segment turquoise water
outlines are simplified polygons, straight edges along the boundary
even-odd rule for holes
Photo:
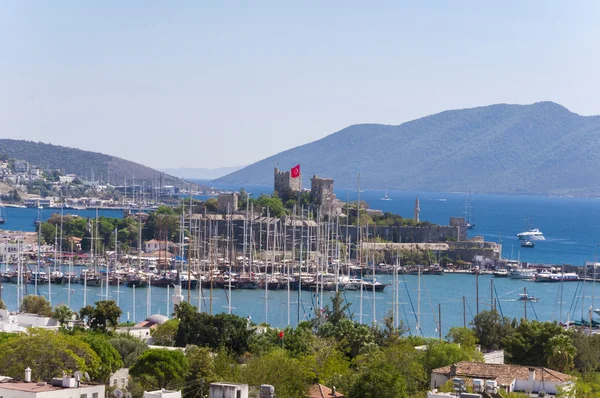
[[[1,226],[1,230],[21,231],[28,232],[35,231],[35,223],[38,219],[38,208],[18,208],[6,207],[5,209],[7,220],[5,224]],[[44,208],[39,211],[39,217],[43,220],[47,220],[52,214],[56,213],[60,214],[62,210],[65,215],[69,214],[87,218],[94,218],[96,215],[96,209],[75,210],[71,209],[49,208]],[[98,210],[98,216],[122,218],[123,214],[123,210]]]
[[[442,333],[446,333],[451,326],[462,326],[464,317],[469,324],[477,310],[476,291],[476,276],[463,274],[446,274],[441,276],[422,276],[421,283],[420,331],[416,329],[417,297],[417,276],[407,275],[400,279],[399,287],[400,317],[412,334],[422,334],[429,337],[437,336],[438,303],[441,305]],[[529,294],[540,298],[540,302],[527,304],[527,315],[529,319],[552,320],[581,319],[583,310],[584,317],[588,317],[588,309],[592,304],[592,283],[584,284],[585,303],[580,300],[582,283],[576,282],[564,283],[561,301],[561,283],[536,283],[481,275],[479,279],[479,310],[491,309],[490,280],[494,279],[495,288],[493,292],[497,308],[510,318],[520,318],[524,316],[524,303],[516,301],[525,286]],[[287,291],[268,291],[268,318],[265,317],[266,310],[263,290],[233,290],[231,296],[232,313],[245,317],[250,316],[255,323],[267,321],[274,326],[283,327],[287,325]],[[149,296],[147,288],[135,288],[135,307],[134,305],[134,289],[121,286],[118,294],[116,286],[109,286],[109,299],[118,300],[123,312],[122,321],[131,320],[141,321],[149,314],[166,314],[174,311],[170,299],[174,289],[151,287]],[[52,305],[67,304],[69,293],[71,296],[71,307],[77,309],[84,304],[84,292],[82,284],[72,284],[70,291],[66,284],[61,286],[52,285]],[[303,292],[298,306],[298,291],[291,293],[291,325],[297,324],[300,306],[300,320],[310,319],[314,313],[314,293]],[[393,286],[388,286],[383,293],[375,293],[375,319],[379,324],[392,308]],[[229,299],[226,290],[213,289],[213,313],[228,311]],[[16,309],[16,285],[4,283],[2,287],[2,297],[11,311]],[[363,323],[373,322],[373,293],[365,291],[363,295]],[[199,301],[198,291],[191,292],[191,302],[208,313],[210,304],[208,289]],[[360,292],[344,292],[345,299],[352,303],[351,310],[358,321],[360,306]],[[105,290],[98,287],[88,287],[86,300],[88,304],[105,298]],[[48,298],[48,285],[38,286],[38,293]],[[391,277],[379,275],[378,280],[391,282]],[[324,302],[328,304],[331,293],[324,292]],[[33,293],[34,285],[27,285],[28,293]],[[463,314],[463,295],[466,299],[465,314]],[[183,297],[187,301],[187,290],[183,290]],[[600,298],[595,300],[594,308],[600,303]]]
[[[472,195],[472,217],[477,226],[469,235],[482,235],[489,241],[503,242],[503,257],[514,257],[528,262],[582,265],[586,259],[592,260],[598,250],[598,226],[600,222],[600,201],[596,199],[567,198],[503,195]],[[400,286],[399,298],[401,318],[413,334],[437,336],[437,306],[441,303],[442,329],[444,333],[452,326],[463,324],[464,315],[468,324],[476,312],[475,276],[446,274],[442,276],[427,276],[422,278],[421,295],[421,330],[416,330],[417,294],[417,276],[406,275]],[[588,283],[583,294],[585,298],[582,307],[580,283],[565,283],[561,294],[561,284],[535,283],[501,278],[495,280],[495,294],[497,305],[506,316],[520,318],[524,313],[523,304],[516,300],[525,285],[529,294],[539,297],[541,302],[528,304],[527,313],[529,318],[544,320],[562,320],[587,317],[587,308],[592,305],[592,284]],[[450,216],[463,216],[465,195],[461,193],[441,193],[388,191],[391,201],[381,201],[386,191],[363,191],[360,197],[373,207],[412,218],[415,196],[420,196],[421,219],[446,225]],[[280,327],[287,325],[287,291],[269,291],[268,318],[266,317],[264,290],[241,290],[231,292],[232,312],[244,317],[249,316],[256,322],[266,321]],[[152,288],[150,297],[146,288],[135,289],[135,307],[132,288],[121,287],[118,295],[116,286],[110,286],[109,297],[118,301],[123,310],[122,320],[143,320],[149,312],[165,314],[173,309],[169,299],[173,292],[163,288]],[[83,285],[73,284],[70,290],[65,286],[52,286],[52,295],[48,296],[48,285],[40,286],[39,293],[52,299],[52,304],[67,303],[70,294],[72,307],[76,309],[84,305]],[[297,292],[292,292],[290,324],[312,317],[314,310],[314,295],[303,291],[299,301]],[[37,219],[37,209],[7,209],[8,221],[3,229],[22,230],[34,230],[33,222]],[[533,217],[533,226],[541,229],[547,238],[546,242],[537,242],[534,249],[521,249],[515,234],[525,229],[525,218]],[[375,320],[379,323],[392,307],[393,288],[389,285],[385,291],[375,295]],[[490,276],[479,276],[479,310],[490,309]],[[213,312],[227,312],[228,298],[225,291],[214,289]],[[363,322],[370,323],[373,319],[373,307],[372,292],[363,292]],[[16,285],[3,284],[2,297],[10,309],[16,309]],[[359,292],[346,292],[345,296],[358,321],[360,302]],[[105,291],[97,287],[87,287],[87,304],[105,298]],[[209,306],[208,291],[204,291],[205,298],[198,298],[198,291],[191,293],[191,302],[206,311]],[[246,189],[256,195],[271,192],[272,187],[247,185]],[[357,194],[355,190],[336,190],[338,198],[355,200]],[[101,211],[100,215],[120,217],[121,211]],[[95,217],[95,209],[76,212],[82,216]],[[43,209],[44,220],[57,210]],[[463,315],[463,296],[466,296],[466,311]],[[221,186],[226,189],[239,189],[239,186]],[[323,293],[327,304],[330,293]],[[33,293],[33,286],[28,285],[29,293]],[[379,276],[383,280],[389,280],[388,276]],[[182,293],[187,300],[187,290]]]

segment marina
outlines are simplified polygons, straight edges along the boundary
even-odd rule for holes
[[[310,319],[327,304],[336,290],[341,292],[356,320],[381,323],[391,310],[408,327],[410,333],[435,337],[438,323],[437,307],[440,303],[443,330],[469,322],[478,311],[495,307],[511,319],[523,316],[523,300],[529,308],[528,316],[543,320],[567,321],[585,319],[587,310],[593,303],[589,271],[582,280],[546,267],[515,267],[518,261],[509,262],[510,267],[485,269],[453,267],[442,267],[434,262],[428,265],[400,267],[396,274],[394,265],[376,262],[364,257],[361,267],[354,261],[335,260],[338,250],[334,244],[327,247],[331,258],[308,261],[305,251],[299,275],[300,257],[294,262],[284,256],[270,257],[275,249],[284,253],[283,240],[272,238],[281,232],[265,232],[270,238],[263,255],[240,256],[224,251],[194,263],[189,271],[184,257],[159,271],[156,265],[122,254],[117,264],[110,258],[87,259],[83,256],[76,260],[64,253],[63,263],[76,262],[73,266],[53,264],[51,258],[45,258],[37,274],[35,261],[23,266],[21,275],[15,275],[15,264],[3,265],[2,297],[9,309],[16,310],[18,298],[36,292],[50,299],[53,305],[64,303],[76,308],[107,298],[116,300],[123,309],[122,321],[143,319],[153,313],[170,314],[173,310],[173,291],[179,280],[183,289],[183,297],[206,312],[229,312],[280,327]],[[567,198],[542,198],[473,195],[478,222],[477,229],[468,232],[501,242],[505,259],[519,257],[523,266],[532,263],[555,264],[562,258],[583,265],[571,252],[588,252],[585,258],[592,258],[597,246],[589,234],[573,236],[580,240],[576,246],[553,237],[554,231],[533,209],[552,209],[554,221],[564,221],[560,231],[570,231],[575,226],[560,217],[564,208],[574,205],[591,206],[590,219],[596,218],[596,201]],[[520,241],[516,235],[521,214],[499,219],[487,213],[493,205],[502,213],[512,213],[524,201],[532,201],[521,213],[534,214],[549,237],[533,250],[518,251]],[[420,193],[422,213],[435,222],[464,211],[464,196],[460,194]],[[410,192],[389,192],[394,201],[381,201],[383,191],[361,191],[362,197],[387,211],[410,215],[414,198]],[[6,229],[33,230],[36,218],[46,219],[58,209],[35,209],[7,208]],[[122,211],[99,210],[101,216],[122,217]],[[95,208],[78,212],[81,217],[95,218]],[[528,287],[530,298],[519,299],[524,286]],[[271,188],[253,186],[254,196]],[[352,200],[353,190],[337,190]],[[546,206],[539,206],[535,200],[551,202]],[[488,282],[493,288],[485,299]],[[488,232],[493,229],[507,232],[496,234]],[[539,281],[556,283],[534,283],[539,273]],[[478,205],[494,199],[494,204]],[[230,263],[225,259],[229,256],[236,259]],[[557,298],[561,290],[563,299]]]
[[[444,334],[453,326],[461,326],[466,322],[467,326],[477,312],[495,307],[506,317],[519,319],[524,316],[523,300],[519,295],[525,286],[530,299],[526,300],[528,318],[549,321],[554,320],[564,322],[589,318],[589,309],[595,303],[591,293],[595,289],[592,282],[558,283],[542,283],[506,278],[499,279],[487,274],[477,276],[463,273],[447,273],[443,276],[400,274],[397,278],[397,289],[394,288],[394,275],[378,275],[376,280],[388,285],[382,292],[375,293],[367,288],[362,290],[362,321],[369,324],[374,320],[381,324],[397,302],[399,318],[409,329],[407,333],[431,337],[437,336],[438,308],[440,303],[443,329]],[[256,322],[264,322],[268,310],[268,322],[276,327],[285,327],[288,323],[288,301],[290,305],[289,325],[295,325],[300,321],[313,319],[320,295],[325,306],[336,291],[328,290],[313,291],[309,289],[296,290],[289,296],[287,289],[268,289],[268,300],[260,283],[249,289],[240,287],[229,291],[227,282],[219,287],[215,284],[211,292],[205,283],[199,283],[189,293],[190,303],[209,313],[212,299],[213,313],[228,311],[228,306],[232,307],[232,313],[245,317],[250,316]],[[89,284],[70,282],[65,278],[61,284],[38,284],[36,292],[52,300],[52,305],[67,304],[76,307],[106,299],[115,300],[123,310],[121,321],[140,321],[152,314],[171,314],[173,310],[172,298],[174,291],[171,284],[163,285],[142,285],[110,284],[106,289],[105,278],[99,277],[95,282]],[[341,290],[345,302],[351,303],[350,310],[358,321],[360,313],[361,292],[359,288]],[[2,282],[2,298],[10,310],[16,310],[18,293],[17,283]],[[34,284],[28,283],[23,288],[23,292],[34,293]],[[188,301],[188,291],[183,283],[183,300]],[[417,310],[419,291],[421,298],[420,310]],[[75,273],[81,274],[81,267],[75,267]],[[67,274],[70,270],[65,266],[62,274]],[[420,327],[416,328],[418,318]]]

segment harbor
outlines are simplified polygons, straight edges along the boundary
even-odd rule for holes
[[[535,248],[520,250],[517,234],[523,230],[521,213],[532,213],[537,204],[521,210],[510,234],[489,235],[487,231],[496,228],[498,220],[480,216],[488,210],[478,202],[488,198],[474,195],[472,201],[475,209],[470,216],[477,220],[468,231],[469,236],[481,236],[486,240],[496,239],[503,256],[496,261],[449,261],[441,256],[450,246],[459,247],[458,242],[423,243],[379,243],[367,240],[374,230],[365,227],[345,235],[344,219],[331,219],[318,228],[298,214],[295,221],[246,218],[210,217],[184,214],[185,228],[191,230],[195,245],[188,244],[187,237],[168,244],[174,254],[159,254],[138,256],[130,253],[111,252],[91,254],[54,251],[51,245],[44,249],[38,266],[34,232],[30,232],[31,248],[19,266],[14,260],[2,266],[2,298],[10,310],[16,310],[18,300],[27,294],[37,293],[52,301],[52,305],[66,304],[76,309],[99,300],[113,299],[124,309],[121,321],[138,321],[153,313],[172,314],[176,286],[182,286],[181,299],[192,303],[205,312],[229,312],[280,327],[311,319],[330,302],[330,297],[337,291],[343,295],[355,319],[367,323],[380,323],[391,314],[408,327],[409,333],[437,336],[440,322],[445,333],[451,326],[468,324],[476,313],[485,309],[496,308],[510,318],[522,318],[527,307],[527,317],[542,320],[555,320],[564,323],[589,319],[588,308],[594,305],[593,292],[594,267],[530,261],[536,253],[544,260],[544,251],[573,246],[555,238],[555,232],[542,217],[538,224],[547,236],[545,241],[536,241]],[[435,221],[464,212],[464,194],[425,193],[419,196],[421,214]],[[73,209],[33,209],[7,208],[7,229],[35,230],[35,221],[58,213],[73,214]],[[381,191],[366,191],[360,194],[374,207],[391,208],[404,215],[414,213],[414,197],[410,199],[410,193],[386,192],[387,199],[381,200]],[[79,211],[78,215],[92,221],[98,216],[123,217],[123,211],[87,209]],[[423,263],[413,263],[401,254],[425,249],[429,256]],[[576,246],[591,251],[587,258],[593,258],[594,245],[584,239]],[[513,209],[505,197],[497,197],[504,212]],[[555,206],[570,202],[570,198],[553,198]],[[255,195],[268,191],[268,187],[251,187]],[[336,190],[340,196],[346,194],[352,201],[353,190]],[[365,236],[361,245],[352,242],[359,233]],[[523,286],[534,299],[522,300]],[[514,196],[513,201],[522,202],[524,198]],[[586,204],[596,205],[590,198]],[[555,258],[564,258],[564,251]]]

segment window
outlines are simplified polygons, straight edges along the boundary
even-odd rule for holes
[[[87,394],[82,394],[81,393],[80,398],[87,398]]]
[[[92,398],[98,398],[98,393],[97,392],[92,394]]]

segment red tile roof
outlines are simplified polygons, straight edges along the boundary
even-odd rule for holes
[[[501,364],[489,364],[473,362],[460,362],[455,364],[456,368],[456,373],[451,375],[451,366],[446,366],[432,370],[432,373],[444,374],[450,378],[456,376],[470,378],[492,379],[497,381],[501,385],[509,385],[514,379],[527,380],[529,377],[529,369],[535,369],[535,378],[550,381],[562,382],[572,380],[571,376],[548,368],[530,367],[517,365]]]
[[[333,390],[328,387],[321,384],[313,384],[310,388],[307,398],[331,398],[333,397],[344,398],[344,395],[336,391],[336,395],[332,395]]]

